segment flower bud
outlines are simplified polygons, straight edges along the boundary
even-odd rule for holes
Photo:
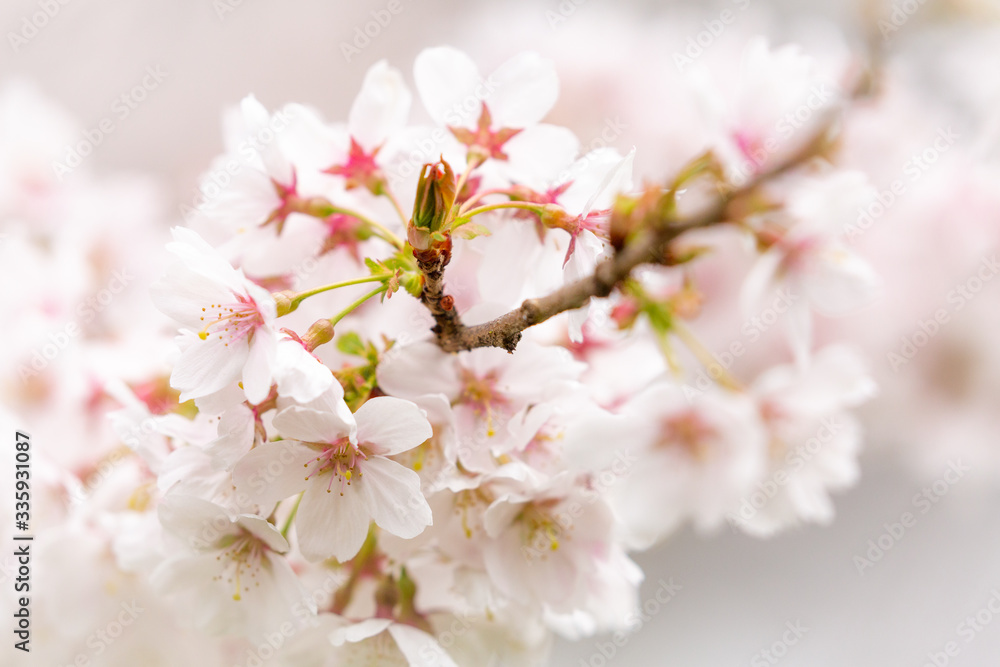
[[[541,206],[538,214],[542,225],[550,229],[561,229],[573,234],[580,232],[580,227],[581,221],[579,216],[568,213],[565,209],[556,204],[546,204]]]
[[[375,598],[377,609],[377,613],[383,617],[387,617],[391,618],[394,614],[395,608],[399,601],[399,592],[397,588],[396,582],[390,574],[382,582],[375,591]]]
[[[286,290],[281,292],[273,293],[271,295],[275,302],[276,306],[276,314],[278,318],[288,314],[296,309],[297,305],[294,301],[295,292]]]
[[[326,343],[333,339],[334,335],[334,328],[329,319],[321,319],[313,323],[302,338],[303,345],[309,352],[313,352],[317,347]]]
[[[442,159],[437,163],[424,165],[419,179],[411,222],[413,228],[431,233],[441,230],[448,218],[456,197],[456,180],[450,165]],[[418,239],[423,236],[418,234]]]

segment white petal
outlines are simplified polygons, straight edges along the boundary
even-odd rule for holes
[[[786,318],[786,331],[795,361],[799,366],[804,368],[808,366],[812,348],[812,315],[805,301],[798,301],[790,305]]]
[[[396,349],[390,350],[377,368],[378,385],[388,394],[399,397],[414,400],[423,395],[440,393],[452,400],[456,399],[461,390],[452,355],[447,355],[434,343],[424,341]]]
[[[356,555],[366,539],[369,527],[370,515],[360,492],[354,485],[346,488],[342,497],[336,489],[328,492],[325,484],[314,483],[309,485],[300,505],[295,521],[297,539],[303,556],[309,561],[319,561],[332,556],[340,562],[346,562]]]
[[[740,300],[741,309],[746,316],[754,314],[768,294],[774,289],[778,275],[778,271],[784,257],[784,252],[776,246],[769,249],[757,259],[745,278],[741,289]]]
[[[614,148],[605,147],[592,150],[578,159],[561,175],[559,183],[571,182],[559,198],[559,202],[568,211],[576,215],[584,213],[595,193],[599,193],[609,185],[608,173],[613,173],[623,160],[623,156]],[[598,208],[607,208],[611,202],[610,195],[596,199],[593,205]],[[623,189],[629,185],[627,181],[631,181],[631,168],[629,164],[628,178],[622,180],[623,185],[618,188]]]
[[[272,371],[276,354],[276,337],[270,329],[260,326],[254,333],[253,339],[249,345],[249,352],[242,371],[243,388],[248,401],[252,404],[259,404],[265,400],[270,392],[272,383]]]
[[[204,314],[201,308],[214,303],[228,303],[234,300],[232,291],[223,285],[189,269],[179,262],[169,265],[164,276],[150,287],[150,295],[155,306],[162,312],[183,325],[196,330],[201,329],[205,322],[200,319]]]
[[[243,367],[249,353],[249,348],[245,342],[239,342],[226,346],[224,340],[211,336],[204,340],[190,334],[183,334],[176,339],[182,351],[171,374],[171,386],[181,390],[180,402],[194,398],[198,398],[219,391],[239,378]]]
[[[611,205],[614,195],[631,187],[632,172],[635,153],[634,147],[631,151],[608,171],[590,198],[586,203],[581,214],[588,215],[594,207],[605,208]],[[598,206],[599,201],[603,206]]]
[[[504,152],[508,155],[507,172],[510,178],[519,182],[548,186],[551,182],[561,181],[560,176],[565,176],[566,168],[574,159],[579,151],[580,143],[575,134],[566,128],[545,124],[528,127],[510,139],[504,146]]]
[[[881,283],[880,277],[869,264],[853,252],[837,244],[825,248],[818,256],[814,257],[807,273],[803,280],[810,301],[817,311],[824,315],[835,317],[845,315],[872,302],[878,294]]]
[[[385,61],[379,61],[368,70],[361,89],[350,110],[349,125],[352,136],[369,152],[383,143],[388,135],[402,127],[406,122],[411,102],[411,94],[407,88],[399,71],[388,66]]]
[[[336,647],[342,646],[345,642],[356,643],[377,635],[386,630],[392,623],[390,619],[371,618],[337,629],[329,634],[329,639],[332,645]]]
[[[347,423],[338,414],[297,406],[291,406],[278,412],[273,421],[274,428],[284,437],[304,442],[327,443],[349,435],[351,430],[351,424]]]
[[[481,111],[480,101],[476,96],[476,88],[483,83],[476,65],[466,54],[451,47],[437,47],[423,50],[417,57],[414,66],[414,80],[421,99],[430,116],[439,124],[469,126],[474,124]]]
[[[264,543],[271,549],[280,553],[288,552],[289,546],[287,540],[283,537],[276,527],[262,517],[256,515],[242,514],[237,519],[237,524],[252,534]]]
[[[410,539],[420,534],[432,521],[431,509],[420,490],[420,479],[418,474],[396,462],[376,455],[364,463],[363,474],[358,483],[358,491],[362,492],[367,506],[375,523],[385,530],[404,539]]]
[[[283,337],[278,341],[275,360],[274,374],[279,396],[289,397],[300,403],[306,403],[317,398],[335,383],[331,370],[320,362],[299,343],[289,338]]]
[[[287,185],[291,183],[292,170],[287,158],[281,153],[280,141],[275,140],[262,144],[259,153],[261,159],[265,165],[268,175],[283,184]],[[271,115],[266,109],[252,94],[242,100],[241,107],[248,135],[252,137],[262,136],[265,131],[274,132],[270,128]]]
[[[307,474],[306,464],[316,458],[316,452],[312,449],[292,440],[285,440],[263,444],[253,449],[236,464],[233,473],[233,482],[239,491],[246,494],[258,504],[269,505],[293,496],[305,489],[310,484],[305,479]]]
[[[221,417],[218,424],[218,438],[208,445],[207,451],[213,456],[218,458],[227,469],[231,469],[240,458],[250,451],[254,443],[255,431],[255,421],[253,411],[242,403],[227,410]]]
[[[206,553],[197,556],[173,558],[162,562],[150,575],[150,582],[154,588],[163,593],[172,593],[205,586],[220,572],[220,565],[214,553]]]
[[[416,628],[398,623],[389,626],[388,630],[411,667],[458,667],[455,663],[434,637]]]
[[[359,443],[369,443],[375,446],[379,455],[394,455],[420,445],[433,435],[433,430],[423,411],[410,401],[384,396],[370,399],[363,404],[354,415],[358,425],[358,435]]]
[[[542,120],[555,104],[559,91],[559,83],[554,64],[551,60],[544,59],[535,53],[523,53],[505,62],[487,78],[490,84],[496,88],[496,92],[490,96],[488,102],[495,124],[513,128],[521,128],[535,124]]]
[[[221,506],[198,497],[174,493],[166,495],[161,501],[157,509],[160,521],[167,530],[184,539],[200,550],[207,549],[225,535],[235,534],[237,531],[232,519]]]

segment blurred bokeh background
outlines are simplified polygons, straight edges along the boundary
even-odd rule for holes
[[[151,69],[164,76],[96,148],[86,167],[96,174],[135,173],[153,177],[163,226],[181,221],[182,206],[193,201],[197,177],[221,150],[220,111],[252,92],[270,109],[292,100],[314,106],[328,119],[344,118],[368,67],[383,58],[406,72],[423,47],[449,43],[465,50],[488,71],[514,53],[533,49],[556,61],[562,82],[561,98],[549,120],[572,128],[587,147],[600,140],[625,151],[636,145],[637,180],[663,178],[699,152],[698,135],[685,130],[701,113],[688,96],[678,94],[682,73],[675,57],[725,12],[733,18],[698,56],[705,63],[737,62],[748,37],[763,33],[774,43],[797,42],[819,60],[840,61],[852,54],[875,60],[886,74],[883,106],[861,111],[848,142],[849,159],[884,189],[901,173],[909,155],[931,145],[939,128],[954,127],[960,141],[892,214],[902,222],[870,243],[873,250],[893,259],[886,302],[842,325],[865,345],[884,390],[864,413],[868,430],[860,485],[836,498],[837,518],[828,526],[808,526],[765,541],[734,533],[702,535],[686,530],[636,560],[645,570],[644,600],[671,578],[682,590],[608,659],[606,637],[557,645],[554,665],[798,665],[811,667],[909,665],[991,666],[1000,661],[1000,618],[983,611],[1000,590],[1000,368],[996,329],[1000,290],[988,283],[971,308],[931,342],[925,369],[888,373],[886,355],[997,247],[1000,194],[996,151],[1000,114],[1000,5],[993,0],[785,1],[682,2],[567,0],[524,3],[392,0],[401,11],[365,36],[389,1],[225,0],[74,0],[61,4],[45,25],[20,42],[25,18],[40,12],[38,0],[5,0],[0,11],[6,42],[0,60],[0,80],[26,79],[85,128],[94,128]],[[916,509],[917,522],[861,572],[857,563],[902,516]],[[898,314],[900,329],[866,335],[865,321],[883,311]],[[807,629],[794,643],[765,658],[790,625]],[[955,484],[940,484],[956,460],[969,468]],[[966,636],[962,624],[978,613],[981,630]],[[928,487],[934,502],[924,514],[916,498]],[[953,231],[972,218],[982,235]],[[959,236],[969,252],[951,252]],[[943,652],[950,641],[960,649],[955,656]],[[894,10],[906,16],[899,25],[891,23]]]

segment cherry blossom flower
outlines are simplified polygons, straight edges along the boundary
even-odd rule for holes
[[[368,70],[360,90],[351,107],[346,128],[349,138],[349,146],[337,147],[337,152],[326,172],[344,178],[346,189],[362,187],[378,195],[384,191],[386,177],[383,171],[384,165],[394,157],[393,153],[399,148],[398,138],[405,126],[411,105],[412,97],[399,71],[388,66],[385,61],[379,61]],[[395,139],[395,144],[385,145]]]
[[[544,293],[590,274],[606,247],[609,211],[614,195],[631,187],[634,151],[623,157],[615,149],[598,149],[553,171],[550,180],[538,180],[539,194],[534,203],[560,205],[567,215],[559,218],[558,226],[569,234],[568,242],[559,230],[531,229],[521,218],[533,219],[534,214],[516,215],[512,221],[494,226],[493,236],[479,244],[486,248],[478,274],[481,293],[488,294],[499,303],[512,305],[533,294]],[[571,340],[582,340],[582,327],[590,308],[588,304],[569,313]],[[556,261],[561,261],[562,275],[543,270],[545,266],[557,266]],[[521,276],[521,280],[511,280],[511,275]]]
[[[483,525],[490,540],[483,548],[484,563],[491,579],[499,589],[519,602],[539,604],[552,611],[565,613],[579,610],[590,589],[591,579],[597,575],[600,563],[610,559],[614,551],[613,514],[606,502],[576,487],[568,475],[564,475],[539,488],[528,483],[495,499],[483,514]]]
[[[356,426],[326,406],[291,406],[283,409],[274,418],[274,428],[286,439],[255,447],[237,465],[233,473],[237,488],[262,503],[276,502],[301,492],[303,496],[295,520],[299,547],[306,558],[313,560],[333,557],[342,562],[351,559],[363,545],[371,521],[390,533],[405,538],[416,537],[431,521],[431,511],[420,490],[419,475],[386,457],[414,448],[432,436],[432,429],[423,413],[411,402],[389,397],[370,398],[354,415]]]
[[[168,247],[178,258],[161,281],[153,286],[153,298],[160,309],[186,327],[178,341],[183,349],[171,377],[171,385],[181,390],[181,401],[209,395],[240,379],[247,398],[254,404],[263,401],[270,390],[278,337],[273,326],[276,315],[275,301],[268,292],[247,279],[240,270],[235,269],[195,233],[184,228],[174,228],[174,242]]]
[[[138,664],[153,653],[164,662],[429,665],[546,664],[555,635],[570,639],[634,629],[642,571],[631,558],[689,524],[703,532],[729,526],[761,539],[798,525],[831,521],[834,495],[857,483],[862,440],[920,442],[920,457],[943,462],[972,449],[985,470],[997,460],[990,439],[999,356],[990,336],[998,322],[992,300],[976,295],[996,272],[997,223],[996,165],[977,165],[944,127],[932,141],[950,151],[915,188],[874,209],[866,174],[884,186],[898,176],[929,117],[893,71],[882,72],[885,87],[837,124],[846,78],[796,47],[752,41],[724,86],[699,78],[704,108],[668,75],[664,103],[647,104],[648,73],[672,57],[648,44],[649,67],[626,73],[589,54],[612,94],[595,101],[613,131],[585,149],[572,131],[544,123],[560,90],[553,63],[534,53],[515,56],[485,77],[469,57],[450,47],[427,48],[416,60],[413,80],[433,126],[411,124],[411,95],[400,72],[381,60],[369,68],[344,123],[296,103],[267,109],[251,95],[223,115],[224,149],[201,179],[198,194],[167,249],[150,184],[106,185],[91,172],[67,176],[53,161],[80,145],[77,126],[22,87],[0,92],[0,274],[12,285],[10,315],[18,324],[0,354],[7,376],[0,418],[8,432],[33,431],[32,526],[39,525],[38,558],[52,576],[40,578],[36,639],[45,664],[69,664],[87,644],[95,619],[48,612],[96,605],[99,621],[116,616],[121,595],[142,599],[143,619],[104,656],[114,664]],[[635,153],[609,147],[625,127],[630,138],[653,131],[642,156],[679,175],[631,193]],[[712,219],[653,249],[629,244],[678,221],[715,195],[712,183],[737,196],[718,201]],[[463,349],[473,326],[502,317],[532,325],[493,348]],[[853,412],[875,392],[863,357],[883,359],[880,381],[894,396],[860,420]],[[420,164],[446,161],[433,180],[446,195],[413,201]],[[589,274],[613,251],[644,262],[626,277]],[[566,318],[549,317],[550,294],[581,278]],[[883,308],[863,310],[879,292],[879,279],[863,254],[899,289]],[[934,312],[920,296],[947,285],[954,310]],[[729,34],[689,68],[730,59]],[[160,274],[152,300],[174,323],[147,311],[148,291],[108,280],[144,284]],[[593,96],[560,105],[560,119],[595,110]],[[543,47],[569,60],[569,42],[558,36]],[[14,530],[13,507],[4,504],[2,537]],[[593,34],[604,44],[624,43],[599,24]],[[466,328],[455,338],[446,324],[453,309]],[[782,161],[808,147],[809,161],[785,168]],[[643,109],[618,109],[623,98]]]
[[[160,520],[166,530],[181,543],[152,574],[154,585],[164,592],[183,595],[196,624],[210,632],[248,632],[256,636],[292,619],[292,606],[308,598],[291,567],[282,555],[290,547],[277,529],[260,516],[245,514],[232,517],[219,506],[196,497],[170,494],[159,505]]]
[[[333,614],[322,614],[315,626],[297,634],[290,643],[276,658],[283,665],[302,667],[349,667],[355,665],[382,665],[398,667],[452,667],[457,665],[434,637],[420,629],[384,618],[371,618],[354,622]]]
[[[772,244],[759,258],[745,279],[741,296],[744,312],[755,313],[775,290],[783,287],[797,297],[790,306],[787,321],[790,340],[797,359],[803,360],[807,357],[812,337],[811,308],[826,316],[843,316],[870,303],[878,294],[881,282],[872,267],[845,243],[841,236],[845,224],[854,220],[860,206],[870,201],[873,192],[862,173],[838,171],[821,177],[805,180],[790,194],[787,204],[787,226],[765,227],[759,235]]]
[[[474,62],[465,54],[451,47],[424,49],[414,63],[415,83],[423,104],[436,123],[453,129],[456,139],[448,155],[493,157],[491,161],[507,179],[529,180],[533,175],[551,173],[572,160],[578,150],[578,140],[569,130],[540,122],[553,106],[558,95],[558,79],[552,63],[530,52],[511,58],[486,77],[482,76]]]
[[[513,444],[513,434],[506,428],[513,417],[531,405],[554,398],[578,386],[575,381],[583,368],[563,349],[522,343],[514,357],[496,348],[480,348],[461,356],[447,355],[431,342],[419,342],[401,349],[383,362],[378,368],[378,382],[386,393],[420,403],[432,396],[444,396],[450,404],[455,427],[457,455],[462,464],[477,472],[496,469],[495,457],[503,454]]]
[[[719,391],[691,394],[678,385],[659,381],[628,401],[618,414],[590,430],[593,467],[600,466],[601,454],[610,466],[616,450],[643,462],[628,467],[620,479],[607,489],[610,503],[623,527],[623,540],[630,548],[645,549],[667,536],[688,518],[701,530],[716,529],[764,474],[767,457],[767,442],[763,426],[752,401],[746,396]],[[602,445],[607,442],[617,443],[613,448]]]
[[[832,490],[841,490],[854,484],[858,476],[857,458],[861,442],[861,428],[856,418],[847,411],[873,396],[875,388],[858,355],[846,347],[823,348],[806,370],[790,365],[771,368],[755,382],[752,391],[757,398],[770,439],[768,474],[731,515],[731,524],[753,534],[765,536],[802,521],[828,523],[833,517],[833,507],[828,493]]]
[[[795,44],[774,48],[763,37],[750,40],[744,51],[738,76],[727,89],[710,81],[706,71],[694,67],[689,78],[699,94],[712,130],[711,146],[723,161],[730,181],[740,185],[779,162],[813,137],[816,131],[842,103],[843,95],[836,81]]]

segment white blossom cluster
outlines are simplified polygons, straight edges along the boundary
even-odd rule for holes
[[[861,356],[816,319],[856,313],[879,295],[881,279],[843,232],[876,192],[862,172],[839,165],[831,145],[850,101],[848,71],[832,78],[798,48],[752,41],[734,86],[698,75],[692,83],[712,132],[704,153],[665,186],[634,183],[633,156],[604,146],[584,153],[572,130],[543,122],[559,96],[554,64],[535,54],[516,55],[489,74],[453,47],[428,48],[416,58],[412,79],[427,122],[411,122],[413,97],[402,73],[382,61],[369,69],[346,122],[328,122],[315,110],[295,103],[270,112],[251,95],[224,116],[226,152],[214,161],[166,246],[139,184],[94,183],[86,172],[57,183],[47,164],[63,142],[52,138],[63,118],[29,120],[40,132],[2,137],[0,203],[9,231],[2,241],[5,273],[30,272],[12,312],[26,315],[18,331],[40,346],[2,360],[23,398],[18,411],[66,415],[36,460],[38,518],[48,529],[39,544],[41,595],[113,620],[123,600],[139,600],[137,629],[111,642],[84,617],[71,624],[54,610],[39,632],[40,651],[54,664],[71,664],[80,655],[114,664],[430,665],[545,664],[553,638],[633,630],[643,573],[629,555],[656,546],[686,524],[708,532],[726,527],[760,537],[833,518],[832,494],[856,482],[862,429],[852,411],[876,393]],[[671,243],[669,261],[643,266],[610,295],[525,330],[513,353],[495,347],[443,352],[421,290],[427,280],[416,258],[427,252],[446,253],[446,303],[467,325],[484,322],[590,275],[613,254],[621,210],[668,191],[680,217],[714,195],[748,189],[718,224],[684,234]],[[56,113],[21,88],[8,88],[0,106]],[[721,344],[711,317],[723,307],[739,314],[743,325]],[[127,287],[130,272],[153,279],[152,301],[170,324]],[[101,290],[143,306],[103,308]],[[80,352],[59,335],[88,341]],[[809,159],[780,168],[805,150]]]

